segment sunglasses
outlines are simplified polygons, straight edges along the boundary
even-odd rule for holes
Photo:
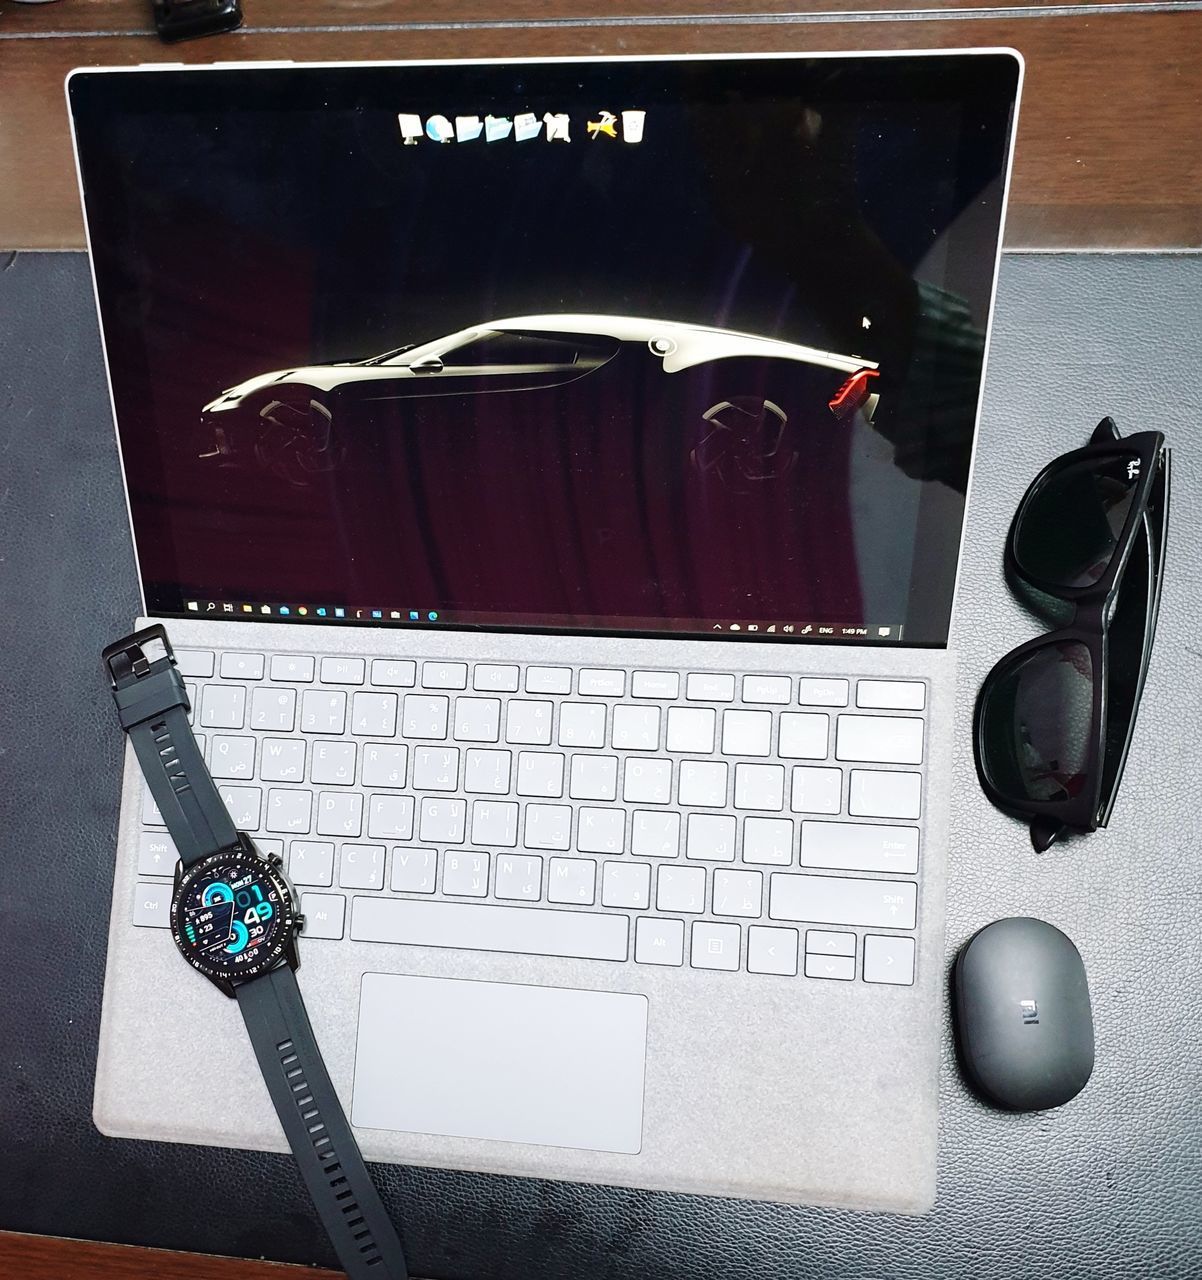
[[[1108,823],[1128,753],[1155,632],[1161,590],[1169,500],[1170,456],[1162,433],[1152,430],[1123,438],[1109,416],[1097,426],[1089,445],[1055,459],[1031,483],[1014,516],[1005,550],[1006,577],[1014,590],[1039,614],[1064,626],[1014,649],[994,666],[979,689],[974,718],[974,749],[981,785],[994,805],[1029,820],[1032,843],[1038,853],[1048,849],[1067,828],[1088,833]]]

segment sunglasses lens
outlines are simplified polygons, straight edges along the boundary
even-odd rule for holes
[[[1088,587],[1099,581],[1108,569],[1140,481],[1138,455],[1120,453],[1068,463],[1050,473],[1025,505],[1015,531],[1014,550],[1020,568],[1032,578],[1061,587]]]
[[[983,769],[998,792],[1014,801],[1063,802],[1078,795],[1086,786],[1093,713],[1093,676],[1090,650],[1080,643],[1065,641],[1052,643],[1031,652],[1024,660],[1009,668],[989,687],[983,711],[980,745]]]

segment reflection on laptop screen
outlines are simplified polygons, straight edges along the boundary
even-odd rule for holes
[[[1017,63],[1007,54],[930,57],[725,59],[172,70],[74,76],[70,84],[93,257],[140,569],[149,612],[410,626],[414,623],[946,644],[997,251]]]

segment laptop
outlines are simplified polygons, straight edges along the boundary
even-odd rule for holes
[[[306,915],[299,979],[325,1058],[367,1159],[686,1192],[921,1213],[934,1202],[954,665],[949,636],[1022,69],[1015,52],[983,51],[886,55],[741,56],[80,70],[68,82],[87,231],[146,622],[165,622],[189,689],[193,725],[236,824],[284,859]],[[234,1006],[179,962],[165,927],[175,853],[130,755],[124,777],[93,1117],[105,1135],[279,1151],[286,1148]]]

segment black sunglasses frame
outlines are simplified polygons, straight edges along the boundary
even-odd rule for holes
[[[1012,521],[1005,548],[1006,578],[1073,607],[1073,616],[1067,624],[1018,646],[996,663],[982,683],[976,702],[973,730],[974,754],[980,783],[992,804],[1030,820],[1032,843],[1037,852],[1046,851],[1066,827],[1088,833],[1108,823],[1131,742],[1155,632],[1161,591],[1169,509],[1171,454],[1160,431],[1147,431],[1123,438],[1109,416],[1096,427],[1089,445],[1056,458],[1041,470],[1026,491]],[[1086,784],[1076,796],[1043,801],[1014,796],[998,790],[987,772],[984,736],[985,713],[993,690],[1035,652],[1071,641],[1089,650],[1092,682],[1091,728],[1083,770]],[[1107,569],[1096,583],[1076,588],[1044,580],[1023,568],[1016,549],[1023,518],[1047,481],[1067,467],[1083,461],[1135,454],[1139,460],[1139,481]],[[1109,629],[1114,602],[1145,523],[1147,527],[1148,587],[1138,678],[1123,742],[1109,747],[1120,752],[1112,773],[1106,769],[1108,726],[1107,692],[1110,672]],[[1152,502],[1160,485],[1164,494],[1157,505]],[[1110,777],[1106,795],[1102,785]]]

